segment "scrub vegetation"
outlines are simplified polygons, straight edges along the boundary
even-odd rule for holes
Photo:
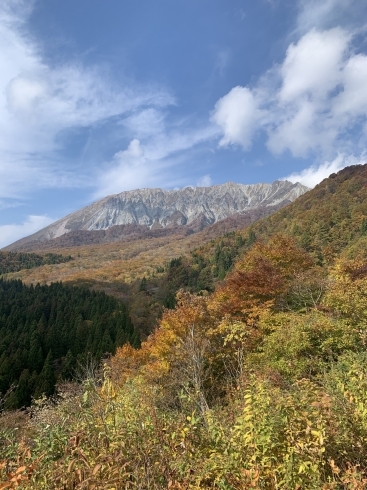
[[[49,489],[217,489],[225,490],[262,489],[363,489],[367,487],[367,269],[364,243],[367,214],[363,200],[366,179],[363,166],[349,168],[328,179],[290,206],[238,233],[232,233],[165,264],[152,275],[141,276],[132,286],[136,297],[148,298],[146,312],[152,312],[153,301],[167,304],[153,331],[141,333],[142,343],[137,349],[129,339],[96,369],[86,361],[76,380],[60,379],[53,397],[38,396],[26,411],[2,411],[0,428],[0,488]],[[129,306],[132,320],[138,308]]]

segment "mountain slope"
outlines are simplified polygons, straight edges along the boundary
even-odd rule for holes
[[[123,225],[115,225],[105,230],[75,230],[53,239],[49,240],[40,240],[30,237],[18,241],[7,248],[13,251],[29,252],[36,251],[58,250],[64,252],[65,248],[72,249],[78,247],[116,243],[122,244],[140,240],[160,238],[166,237],[171,241],[187,236],[201,232],[201,237],[204,243],[209,239],[217,237],[225,233],[241,229],[262,218],[270,215],[290,203],[289,201],[285,200],[274,206],[262,206],[235,214],[209,225],[204,221],[199,219],[188,225],[183,226],[179,225],[173,225],[166,227],[152,228],[134,223]]]
[[[304,249],[313,254],[320,263],[332,261],[339,254],[352,258],[367,258],[367,164],[347,167],[336,174],[330,176],[304,195],[300,196],[296,201],[281,209],[269,216],[259,220],[225,239],[225,247],[233,262],[238,254],[237,241],[252,236],[252,241],[256,239],[266,242],[275,234],[293,236]],[[212,264],[216,249],[221,246],[223,238],[219,237],[195,252],[200,254],[202,260],[208,267]]]
[[[318,258],[319,263],[332,260],[334,255],[342,252],[354,256],[366,256],[367,247],[367,164],[347,168],[325,180],[294,202],[272,214],[252,224],[248,215],[238,213],[207,227],[199,233],[186,235],[186,227],[179,228],[181,232],[173,235],[141,238],[111,243],[93,244],[63,248],[54,250],[72,255],[74,260],[65,264],[48,265],[7,275],[9,277],[21,279],[27,283],[49,282],[61,280],[75,283],[84,282],[114,294],[119,291],[120,283],[130,283],[144,276],[153,277],[157,270],[162,271],[166,267],[167,284],[172,276],[179,277],[182,273],[193,288],[204,289],[223,278],[239,256],[255,238],[266,241],[274,234],[291,235],[305,248]],[[187,257],[179,266],[167,269],[167,263],[180,256]],[[180,286],[186,287],[186,282],[167,287],[172,294]],[[69,239],[67,234],[55,240],[47,242],[49,244]],[[118,226],[108,230],[82,233],[112,233]],[[153,283],[148,285],[148,289],[156,287]],[[146,229],[146,233],[155,233],[155,231]],[[259,213],[259,209],[254,209],[252,213]],[[167,232],[167,228],[156,232]],[[256,215],[257,220],[263,216]],[[227,233],[241,229],[235,233]]]
[[[258,237],[266,238],[278,233],[294,236],[304,248],[323,259],[330,260],[339,253],[366,255],[367,237],[367,164],[347,167],[336,174],[331,175],[306,194],[302,196],[295,202],[271,216],[251,225],[251,230]]]
[[[68,233],[80,231],[87,231],[106,230],[114,226],[132,225],[142,226],[146,229],[155,230],[185,226],[191,227],[194,232],[237,213],[245,213],[254,209],[285,204],[293,201],[309,189],[299,183],[293,184],[287,181],[276,181],[271,184],[260,184],[246,185],[230,183],[209,187],[188,187],[179,190],[145,189],[124,192],[107,197],[63,218],[32,235],[22,239],[7,247],[6,250],[25,250],[28,243],[33,242],[32,248],[36,249],[37,242],[44,242],[63,236]],[[136,231],[125,228],[121,235]],[[114,241],[114,237],[108,240],[104,234],[105,241]]]

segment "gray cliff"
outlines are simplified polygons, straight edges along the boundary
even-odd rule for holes
[[[139,189],[108,196],[59,220],[34,234],[17,242],[38,241],[52,240],[72,231],[81,230],[105,230],[116,225],[122,225],[135,223],[153,229],[184,225],[189,225],[199,219],[205,225],[209,225],[238,213],[243,213],[256,208],[267,206],[273,206],[283,203],[292,202],[298,197],[306,192],[308,188],[298,183],[293,184],[287,181],[276,181],[271,184],[254,184],[246,185],[229,182],[225,184],[208,187],[187,187],[177,190],[149,189]]]

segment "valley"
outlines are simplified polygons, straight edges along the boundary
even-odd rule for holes
[[[130,234],[119,241],[60,247],[34,249],[29,256],[24,252],[1,252],[4,271],[2,287],[0,382],[8,395],[4,397],[0,442],[9,455],[6,460],[11,472],[1,474],[6,488],[13,488],[10,478],[20,474],[25,489],[46,488],[127,488],[131,480],[155,488],[222,488],[215,482],[222,481],[235,490],[243,487],[272,489],[280,477],[285,484],[279,488],[350,488],[363,489],[366,483],[365,455],[367,458],[365,405],[366,355],[365,319],[367,290],[367,212],[366,201],[367,165],[346,167],[289,204],[245,215],[234,215],[195,232],[184,227],[155,236],[154,230],[147,236]],[[29,420],[25,412],[14,411],[24,401],[31,403]],[[6,356],[16,359],[16,371],[10,366]],[[85,365],[82,377],[75,367]],[[11,372],[20,378],[12,385]],[[48,482],[46,487],[38,487],[44,477]],[[53,442],[45,454],[46,439]],[[36,433],[40,444],[32,445]],[[54,420],[52,430],[46,421]]]
[[[367,490],[367,2],[342,0],[184,1],[0,0],[0,490]]]

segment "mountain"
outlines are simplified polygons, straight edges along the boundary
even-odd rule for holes
[[[68,243],[60,246],[71,246],[76,244],[101,243],[119,240],[130,234],[143,234],[148,230],[173,229],[184,226],[189,228],[191,233],[199,231],[207,226],[234,215],[246,213],[261,208],[279,207],[293,201],[309,189],[299,183],[293,184],[287,181],[276,181],[271,184],[257,184],[247,185],[231,183],[209,187],[187,187],[179,190],[141,189],[109,196],[63,218],[30,236],[20,240],[5,248],[9,250],[22,250],[37,249],[44,243],[74,232],[74,243]],[[85,232],[84,237],[79,234],[75,237],[75,232],[83,232],[103,231],[117,226],[121,227],[110,233],[101,233],[95,236]],[[269,213],[264,211],[263,216]]]
[[[134,223],[123,225],[115,225],[105,230],[75,230],[53,239],[49,240],[25,239],[20,240],[8,248],[13,254],[17,250],[24,252],[29,252],[35,250],[40,251],[70,249],[91,245],[100,245],[118,242],[130,242],[147,239],[168,237],[172,240],[182,238],[200,232],[201,239],[205,242],[210,239],[215,238],[226,233],[241,229],[260,219],[270,215],[285,206],[290,201],[284,201],[276,205],[270,206],[262,206],[235,214],[209,225],[203,219],[199,219],[193,222],[189,225],[173,225],[165,227],[154,227],[150,228],[146,226]]]

